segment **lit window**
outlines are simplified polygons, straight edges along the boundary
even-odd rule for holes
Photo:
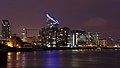
[[[63,36],[63,34],[60,34],[60,36]]]

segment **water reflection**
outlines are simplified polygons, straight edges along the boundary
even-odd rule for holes
[[[120,50],[88,50],[82,49],[80,50],[61,50],[45,51],[40,51],[36,52],[38,51],[30,52],[8,52],[8,61],[7,68],[89,68],[87,67],[92,68],[104,68],[102,67],[116,68],[120,66],[119,64],[120,62]]]
[[[60,56],[59,51],[46,51],[44,55],[44,64],[45,68],[60,68],[61,64],[60,66],[61,63],[60,60]]]
[[[8,58],[7,62],[8,60],[7,68],[20,67],[21,63],[20,65],[21,61],[21,57],[20,54],[21,56],[20,52],[8,52]]]

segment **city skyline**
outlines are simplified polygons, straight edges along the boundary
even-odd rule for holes
[[[37,28],[41,29],[43,27],[47,25],[46,22],[46,18],[45,14],[48,13],[49,13],[57,19],[60,23],[60,27],[64,27],[65,26],[69,27],[73,29],[82,29],[89,32],[100,32],[103,37],[107,37],[110,35],[114,37],[115,38],[119,39],[120,29],[119,31],[120,19],[119,21],[120,16],[119,11],[120,13],[120,1],[116,0],[90,0],[92,1],[86,0],[74,0],[68,1],[62,0],[58,1],[54,0],[51,1],[47,0],[43,0],[39,1],[39,0],[26,1],[22,0],[18,1],[14,0],[10,1],[6,0],[1,0],[0,3],[0,19],[8,19],[12,25],[12,33],[16,33],[16,34],[20,35],[22,28]],[[0,29],[1,31],[1,27]]]

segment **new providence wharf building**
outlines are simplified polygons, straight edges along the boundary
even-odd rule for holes
[[[52,17],[48,14],[46,14],[47,18],[47,22],[46,20],[47,26],[41,29],[40,36],[41,44],[42,46],[53,47],[74,47],[89,46],[93,46],[93,45],[95,46],[96,45],[97,47],[98,41],[100,38],[100,33],[98,32],[99,33],[95,32],[97,33],[87,32],[85,30],[79,29],[75,29],[73,30],[68,27],[65,27],[59,28],[60,23],[54,18]]]

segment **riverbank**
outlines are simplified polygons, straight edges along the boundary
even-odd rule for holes
[[[33,48],[33,52],[34,51],[47,50],[75,50],[78,49],[76,50],[81,49],[120,49],[119,47],[42,47],[40,48]]]
[[[120,47],[44,47],[30,48],[17,48],[11,47],[13,48],[9,47],[3,47],[0,49],[1,51],[14,52],[27,52],[38,51],[51,50],[70,50],[83,49],[120,49]]]
[[[56,47],[42,47],[40,48],[10,48],[6,51],[11,52],[27,52],[38,51],[51,50],[70,50],[83,49],[120,49],[120,48],[115,47],[117,48],[113,47],[72,47],[74,48],[66,47],[58,47],[60,48]]]

